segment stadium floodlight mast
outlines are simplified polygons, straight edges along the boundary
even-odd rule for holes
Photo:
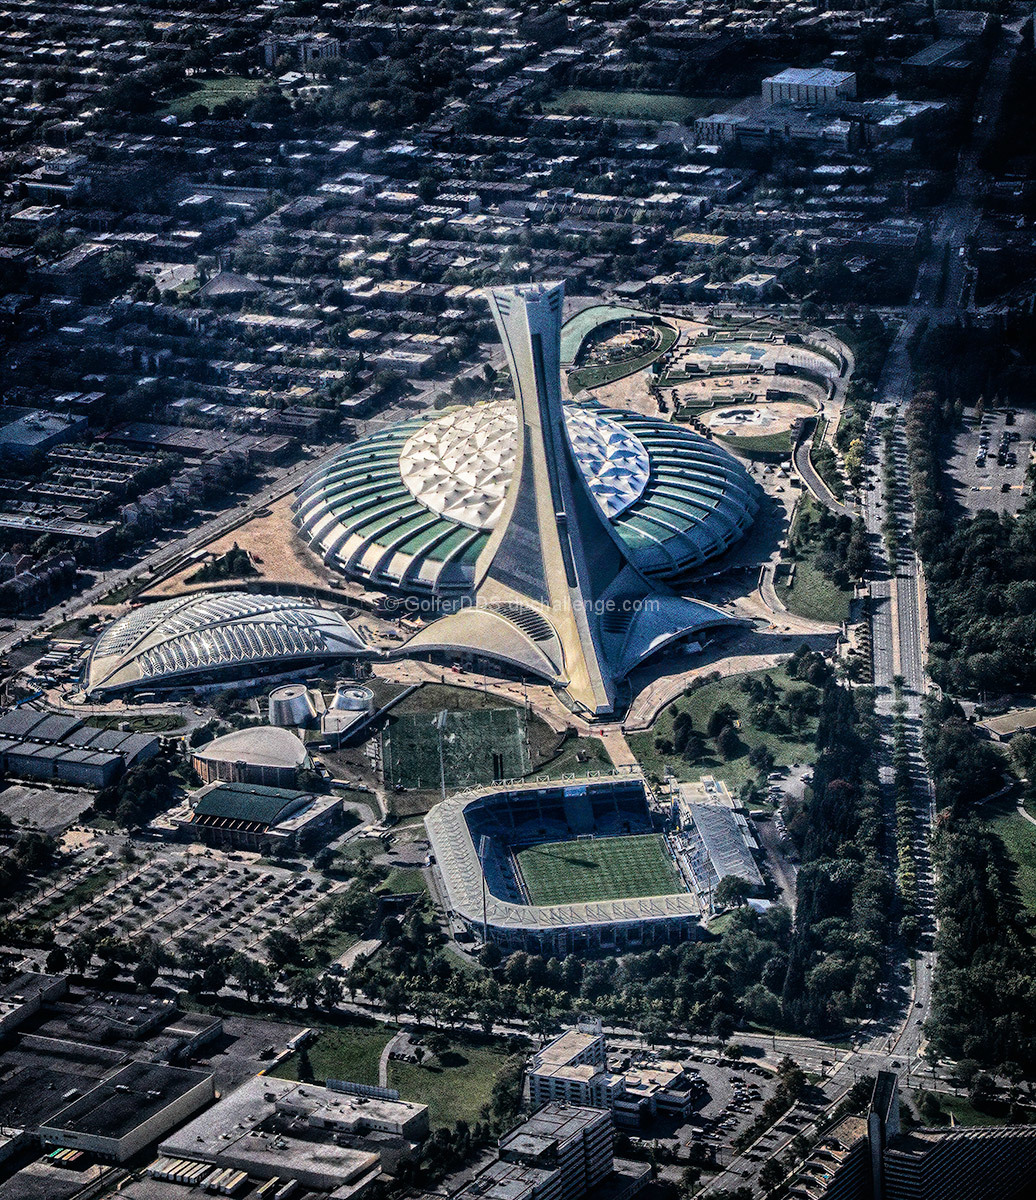
[[[437,732],[440,771],[441,799],[445,802],[446,794],[443,735],[448,715],[448,711],[444,709],[437,714],[432,723]]]
[[[483,945],[488,944],[487,927],[487,898],[486,891],[487,887],[485,869],[485,861],[489,846],[490,839],[488,834],[482,834],[479,841],[478,855],[480,866],[482,902]]]

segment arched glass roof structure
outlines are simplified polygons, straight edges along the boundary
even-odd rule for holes
[[[327,563],[378,588],[438,596],[460,596],[472,588],[474,565],[499,516],[514,462],[517,419],[513,401],[497,401],[403,422],[362,440],[307,480],[297,496],[294,520],[302,536]],[[647,578],[672,581],[726,551],[748,532],[758,508],[758,489],[742,466],[723,448],[680,425],[625,410],[570,404],[565,406],[569,438],[593,496],[628,548],[629,559]]]
[[[223,680],[291,672],[366,651],[366,645],[340,613],[303,598],[233,592],[197,593],[147,605],[118,619],[97,639],[87,664],[85,691],[92,696],[114,695],[135,690],[205,685]]]

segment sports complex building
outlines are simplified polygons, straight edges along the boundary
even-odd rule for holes
[[[150,690],[203,688],[244,679],[270,678],[339,664],[344,659],[368,652],[367,645],[338,611],[301,598],[236,592],[195,593],[143,606],[118,619],[99,636],[87,663],[84,690],[90,698],[104,698]]]
[[[486,294],[506,355],[516,400],[493,402],[403,423],[359,443],[308,480],[297,497],[294,518],[302,536],[327,563],[370,586],[428,598],[442,615],[419,631],[400,651],[407,656],[501,665],[516,674],[547,680],[572,709],[591,718],[613,713],[620,684],[637,665],[668,645],[740,623],[721,609],[682,597],[667,587],[744,537],[758,509],[757,488],[733,457],[706,439],[673,424],[629,412],[562,403],[560,344],[563,286],[529,284],[490,289]]]
[[[303,537],[321,557],[346,575],[381,589],[447,600],[472,594],[477,562],[501,516],[515,461],[519,416],[512,400],[496,400],[399,423],[360,441],[309,480],[296,501],[295,521]],[[566,430],[589,491],[625,548],[632,563],[649,578],[670,582],[725,552],[746,534],[758,509],[757,487],[739,462],[721,446],[678,424],[632,411],[569,403],[564,405]]]
[[[656,828],[643,779],[635,777],[575,780],[562,784],[491,788],[459,794],[434,807],[425,820],[447,907],[458,924],[506,949],[558,955],[598,948],[613,951],[670,943],[695,936],[701,915],[698,897],[683,874],[668,836]]]

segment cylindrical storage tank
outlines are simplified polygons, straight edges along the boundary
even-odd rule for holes
[[[332,710],[370,713],[374,711],[374,694],[371,689],[361,686],[348,686],[339,684],[330,706]]]
[[[317,709],[309,692],[304,684],[288,684],[274,690],[269,697],[269,724],[280,727],[298,727],[306,725],[317,717]]]

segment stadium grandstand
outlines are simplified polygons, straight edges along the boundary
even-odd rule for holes
[[[487,788],[455,796],[434,807],[425,820],[452,919],[471,933],[507,948],[559,955],[598,947],[613,950],[670,943],[692,936],[702,915],[697,896],[678,864],[669,836],[658,828],[645,781],[637,775],[585,779],[558,784]]]

